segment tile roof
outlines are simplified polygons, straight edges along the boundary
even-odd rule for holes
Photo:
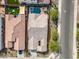
[[[25,48],[25,15],[18,15],[16,18],[12,15],[6,14],[5,17],[5,28],[6,26],[5,31],[5,46],[6,48],[10,48],[14,47],[15,50],[22,50],[20,49],[24,50]],[[8,45],[8,43],[9,43],[9,44]]]

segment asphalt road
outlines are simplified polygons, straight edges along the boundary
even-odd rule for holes
[[[74,19],[75,21],[74,16],[74,1],[76,0],[62,0],[61,3],[62,1],[61,6],[61,15],[59,21],[60,19],[60,44],[61,48],[60,52],[61,54],[61,58],[59,59],[73,59],[74,51],[72,51],[75,50],[75,46],[74,45],[75,45],[76,41],[75,43],[75,32],[74,34],[75,27],[75,23]],[[73,45],[74,47],[74,48],[73,50]],[[75,55],[74,57],[76,57]]]

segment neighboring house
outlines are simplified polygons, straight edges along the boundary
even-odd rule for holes
[[[24,50],[25,48],[25,15],[19,15],[16,17],[14,17],[14,16],[10,14],[6,14],[5,17],[5,48],[13,48],[15,50]]]
[[[47,40],[48,34],[47,36],[48,32],[48,14],[47,14],[43,12],[47,10],[46,6],[45,8],[35,7],[31,7],[29,8],[29,12],[28,25],[28,39],[29,37],[28,42],[28,49],[30,50],[34,50],[35,49],[39,52],[46,52],[47,50]],[[30,43],[31,43],[31,44],[30,45]]]
[[[50,0],[19,0],[20,3],[32,4],[38,4],[36,3],[41,4],[49,4],[50,2]]]
[[[25,50],[25,15],[21,15],[20,17],[21,17],[19,20],[21,19],[21,22],[20,22],[15,26],[13,36],[13,40],[15,40],[14,45],[14,49],[17,50]]]

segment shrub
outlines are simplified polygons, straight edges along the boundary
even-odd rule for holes
[[[77,30],[77,39],[79,42],[79,27]]]
[[[13,7],[8,6],[6,9],[6,12],[14,15],[15,16],[19,14],[19,8]]]
[[[14,4],[19,5],[19,0],[7,0],[7,3],[10,4]]]
[[[57,25],[58,19],[58,9],[53,7],[50,9],[50,16],[52,21]]]
[[[59,48],[58,37],[57,28],[56,30],[55,28],[51,30],[51,38],[49,46],[49,50],[52,52],[59,52]]]
[[[79,23],[77,23],[77,28],[79,28]]]

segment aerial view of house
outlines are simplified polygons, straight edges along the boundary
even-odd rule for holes
[[[21,52],[27,50],[27,51],[36,50],[38,52],[47,52],[48,50],[48,26],[49,16],[47,12],[48,12],[48,6],[43,6],[41,5],[41,7],[37,6],[38,7],[34,6],[33,7],[30,5],[29,4],[45,4],[49,5],[50,4],[50,0],[8,0],[4,1],[6,0],[1,0],[0,3],[0,50],[10,49],[11,51],[14,50],[12,51],[17,51]]]
[[[77,12],[76,7],[75,1],[77,1],[78,0],[71,1],[73,0],[60,0],[58,4],[58,0],[0,0],[0,58],[3,57],[6,59],[9,57],[10,57],[17,59],[17,58],[20,59],[76,59],[77,55],[79,56],[79,26],[79,21],[77,25],[78,28],[77,31],[77,40],[78,42],[76,42],[76,13],[74,12]],[[8,58],[10,59],[12,58]]]
[[[77,1],[79,2],[78,0],[4,0],[0,0],[0,59],[8,59],[9,56],[9,59],[41,59],[75,59],[79,58],[79,20],[76,22],[79,14],[79,11],[78,11],[77,10]],[[78,12],[78,14],[77,16],[77,12]],[[79,5],[78,8],[79,9]]]
[[[47,13],[44,12],[48,10],[47,9],[46,7],[39,8],[41,7],[30,7],[29,10],[28,24],[28,37],[29,35],[28,45],[29,49],[37,49],[37,51],[44,52],[48,51],[47,50],[47,41],[48,27],[48,21],[49,17]],[[31,43],[31,44],[30,45],[30,43]]]

